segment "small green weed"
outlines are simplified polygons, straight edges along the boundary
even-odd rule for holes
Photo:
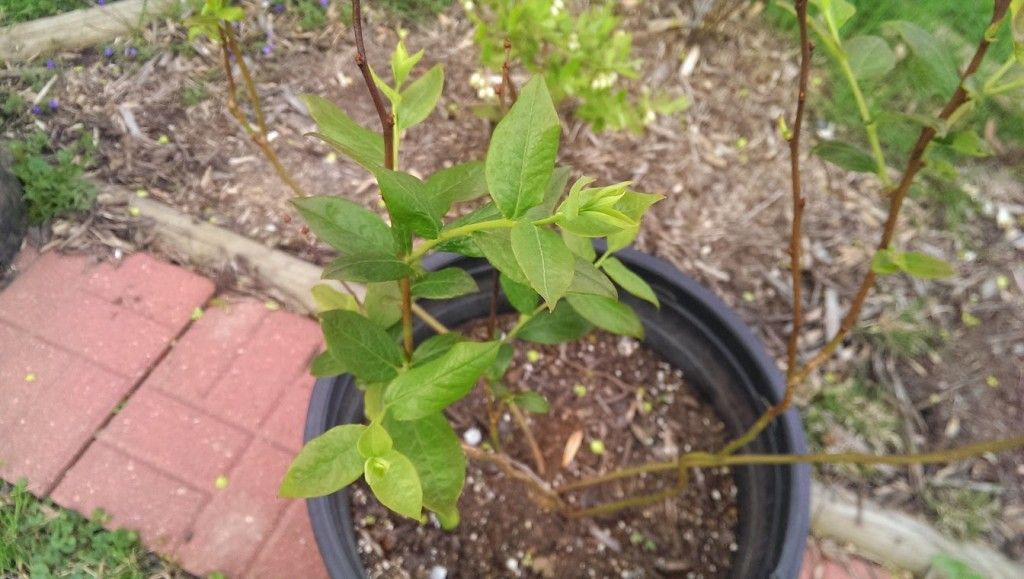
[[[193,79],[188,82],[182,90],[181,97],[182,103],[187,107],[192,107],[208,99],[210,95],[205,83],[203,81]]]
[[[70,511],[64,510],[47,500],[40,500],[28,493],[23,482],[12,486],[0,480],[0,577],[96,577],[141,578],[149,576],[164,564],[141,546],[137,534],[128,530],[106,531],[101,524],[102,513],[95,513],[92,521]]]
[[[898,313],[886,310],[875,320],[865,326],[863,332],[874,346],[901,357],[915,357],[923,355],[939,346],[941,342],[940,330],[924,316],[926,304],[923,300],[916,300]]]
[[[811,445],[817,449],[833,449],[839,446],[858,446],[867,448],[848,448],[844,450],[865,450],[878,453],[901,451],[903,444],[898,432],[901,418],[897,410],[881,395],[880,386],[861,377],[856,376],[840,382],[828,376],[827,382],[818,395],[810,401],[804,413],[804,423],[810,438]]]
[[[90,136],[85,134],[77,141],[51,155],[47,154],[49,147],[47,135],[38,132],[21,141],[15,141],[9,145],[14,161],[12,170],[22,183],[30,221],[34,223],[41,223],[65,214],[90,208],[95,198],[96,192],[92,184],[83,178],[84,168],[91,163],[94,145]]]
[[[998,520],[1000,509],[999,497],[989,492],[963,488],[939,488],[923,493],[927,505],[933,512],[939,529],[960,539],[969,540],[974,539],[991,530],[994,521]]]
[[[91,6],[93,3],[88,0],[5,0],[0,8],[0,26],[23,22],[54,15],[65,12]]]
[[[377,5],[407,20],[420,20],[432,17],[444,10],[452,4],[452,0],[381,0]]]

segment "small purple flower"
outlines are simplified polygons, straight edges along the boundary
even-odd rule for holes
[[[267,43],[262,47],[261,51],[264,56],[268,56],[272,53],[273,49],[273,44],[271,43]]]
[[[138,54],[138,49],[134,47],[126,47],[124,51],[124,55],[129,58],[135,58]]]
[[[41,115],[43,111],[42,112],[42,108],[38,105],[34,105],[31,109],[31,113],[34,115]]]
[[[280,13],[284,11],[286,6],[282,3],[277,3],[272,6],[272,10],[276,13]]]
[[[103,51],[103,55],[104,57],[109,59],[113,57],[115,53],[114,49],[111,47],[105,47]]]
[[[51,69],[51,70],[56,68],[56,63],[52,58],[48,58],[45,64],[45,65],[47,69]]]
[[[330,2],[330,0],[319,0],[319,2],[320,6],[325,8],[329,6]]]
[[[102,6],[106,5],[107,0],[96,0],[97,5]]]
[[[48,101],[48,106],[51,111],[55,111],[58,110],[59,106],[60,106],[59,101],[57,98],[53,98]]]

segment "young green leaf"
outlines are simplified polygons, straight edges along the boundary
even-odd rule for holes
[[[628,218],[624,213],[610,207],[600,209],[580,211],[576,217],[571,219],[563,219],[558,223],[561,228],[574,234],[586,237],[602,237],[612,235],[638,227],[638,223]]]
[[[374,283],[366,284],[366,296],[364,300],[364,307],[366,315],[374,324],[385,329],[391,327],[401,319],[401,293],[398,282],[394,281]]]
[[[396,87],[401,87],[405,82],[409,73],[424,56],[424,50],[421,50],[414,54],[410,55],[405,47],[404,42],[400,40],[397,44],[395,49],[391,57],[390,63]]]
[[[438,171],[429,177],[426,182],[427,195],[441,203],[446,202],[445,213],[451,203],[471,200],[487,195],[487,186],[483,161],[471,161]]]
[[[383,169],[377,173],[377,178],[383,198],[394,220],[418,234],[429,239],[436,238],[441,228],[441,216],[447,208],[447,204],[437,203],[427,194],[427,186],[417,178],[407,173]]]
[[[343,310],[334,310],[322,313],[321,325],[328,348],[334,358],[355,376],[367,382],[382,382],[392,379],[402,365],[402,353],[395,341],[377,325],[371,323],[364,317],[356,313]]]
[[[493,381],[499,381],[505,374],[510,364],[515,352],[514,348],[509,343],[504,343],[500,346],[494,361],[489,368],[485,371],[485,375]]]
[[[856,172],[873,173],[876,168],[874,160],[870,154],[852,145],[836,141],[824,141],[813,147],[812,153],[842,168]]]
[[[531,314],[536,308],[539,296],[532,288],[525,284],[521,284],[516,282],[502,272],[499,278],[499,282],[502,290],[511,305],[519,312],[525,314]]]
[[[346,373],[347,371],[344,365],[333,357],[329,351],[325,351],[316,356],[311,363],[310,373],[316,377],[328,377],[337,376]]]
[[[592,325],[574,310],[569,303],[563,301],[557,305],[553,311],[543,311],[533,316],[520,330],[516,337],[525,341],[550,345],[554,345],[578,339],[591,330]]]
[[[456,344],[466,339],[462,335],[456,332],[451,332],[444,334],[440,334],[430,337],[418,346],[413,353],[411,360],[412,366],[418,366],[435,359],[445,354]]]
[[[465,396],[494,359],[499,346],[499,342],[459,342],[443,355],[431,361],[410,369],[398,376],[386,389],[385,400],[390,413],[397,420],[414,420],[439,411]]]
[[[328,495],[352,483],[363,474],[364,461],[357,449],[357,441],[366,427],[362,425],[351,424],[335,427],[308,442],[294,459],[285,475],[278,492],[279,496],[291,498],[301,498]]]
[[[881,275],[888,275],[898,273],[902,270],[902,254],[888,249],[883,249],[875,252],[872,259],[871,268],[874,273]]]
[[[377,421],[383,418],[384,414],[383,392],[386,384],[380,383],[367,385],[364,389],[364,401],[363,406],[364,410],[364,414],[370,421]]]
[[[436,271],[427,272],[411,284],[412,296],[432,299],[446,299],[480,291],[477,282],[466,271],[458,267],[451,267]]]
[[[642,278],[632,271],[619,260],[613,256],[605,259],[602,264],[602,268],[609,277],[624,290],[635,296],[651,303],[657,307],[659,303],[658,299],[650,285]]]
[[[560,132],[560,122],[542,76],[536,76],[523,87],[515,104],[497,126],[491,140],[486,159],[485,171],[489,191],[501,213],[508,218],[518,218],[532,207],[541,203],[552,173],[557,152]]]
[[[378,422],[374,422],[365,429],[360,436],[357,442],[357,448],[360,454],[364,458],[368,458],[377,457],[385,455],[391,451],[393,447],[392,438],[384,427]]]
[[[524,214],[524,220],[536,220],[546,218],[552,214],[560,199],[564,191],[571,172],[570,168],[566,167],[555,167],[551,174],[549,181],[542,200],[540,204],[533,207]]]
[[[305,104],[319,131],[316,135],[342,153],[372,173],[376,173],[384,165],[384,144],[382,136],[377,132],[364,128],[353,120],[343,111],[331,102],[316,95],[309,94],[302,97]]]
[[[991,155],[991,148],[986,141],[979,136],[974,130],[965,130],[954,133],[948,140],[948,146],[955,151],[962,154],[975,157],[986,157]]]
[[[415,271],[406,263],[392,254],[376,251],[372,251],[340,256],[326,266],[322,274],[322,279],[334,279],[346,281],[365,282],[381,282],[395,280],[412,275]]]
[[[652,205],[662,200],[664,195],[644,193],[627,190],[623,196],[616,204],[614,208],[639,224],[643,216]],[[607,251],[615,252],[630,245],[639,233],[639,225],[625,229],[620,232],[612,234],[607,237]]]
[[[354,311],[358,309],[358,305],[354,297],[348,293],[344,293],[326,284],[316,284],[310,290],[317,308],[318,312],[340,309]]]
[[[895,67],[896,59],[894,54],[887,42],[878,36],[868,35],[852,37],[844,42],[844,48],[847,54],[849,66],[858,80],[873,80],[883,77]]]
[[[542,414],[548,413],[550,409],[550,404],[543,396],[536,392],[532,391],[526,391],[515,395],[512,399],[512,402],[523,409],[533,413]]]
[[[393,108],[397,107],[400,105],[402,98],[400,93],[394,88],[389,85],[383,79],[379,77],[374,69],[370,66],[370,73],[375,85],[379,88],[382,93],[387,97]]]
[[[346,199],[328,196],[294,198],[290,202],[296,207],[312,231],[321,239],[342,253],[359,253],[369,251],[380,251],[388,253],[395,253],[396,249],[390,228],[378,215]]]
[[[516,261],[524,273],[531,287],[544,298],[549,308],[553,308],[558,300],[565,294],[572,282],[573,274],[574,257],[559,235],[549,229],[537,226],[522,221],[511,229],[511,245]]]
[[[483,255],[496,269],[517,283],[525,285],[530,285],[528,278],[516,259],[512,246],[510,230],[505,229],[477,232],[472,235],[472,240]]]
[[[464,485],[466,468],[466,461],[458,437],[442,414],[434,413],[417,420],[401,421],[385,418],[384,424],[391,435],[396,449],[408,458],[413,464],[421,481],[423,506],[437,513],[445,528],[451,528],[458,520],[457,504]]]
[[[575,271],[568,293],[600,295],[613,299],[617,299],[618,295],[615,287],[605,274],[596,268],[591,262],[575,255],[574,267]]]
[[[829,30],[837,41],[841,39],[840,31],[845,24],[856,12],[856,8],[846,0],[813,0],[813,3],[818,7],[828,26]]]
[[[384,455],[367,459],[365,463],[365,478],[373,493],[384,506],[401,515],[418,520],[421,515],[423,491],[418,473],[412,462],[404,455],[395,449]]]
[[[436,65],[413,82],[405,89],[401,91],[401,99],[396,112],[396,120],[399,130],[404,130],[423,121],[436,106],[442,92],[444,81],[443,69],[441,65]]]
[[[639,338],[643,337],[643,326],[633,310],[627,305],[607,297],[590,295],[571,294],[567,298],[570,305],[584,318],[598,327],[613,333]]]
[[[919,252],[902,252],[890,249],[876,251],[873,257],[871,266],[874,273],[882,275],[904,272],[911,276],[926,279],[936,279],[954,276],[955,271],[949,263],[938,258]]]

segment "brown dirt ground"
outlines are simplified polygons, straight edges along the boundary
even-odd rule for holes
[[[689,96],[693,106],[677,118],[659,118],[645,135],[595,134],[573,120],[566,121],[560,161],[603,181],[633,180],[637,188],[667,195],[647,223],[636,245],[668,260],[713,289],[750,324],[777,358],[782,360],[789,308],[786,243],[790,215],[787,148],[773,127],[778,116],[791,110],[796,73],[795,43],[768,29],[753,10],[738,11],[717,33],[700,40],[701,58],[690,77],[679,74],[680,56],[690,49],[686,25],[652,33],[648,23],[681,13],[674,2],[666,0],[636,5],[626,20],[644,64],[641,84]],[[869,372],[912,425],[900,434],[906,447],[940,447],[1020,433],[1024,383],[1024,243],[1020,228],[1024,197],[1019,168],[991,162],[970,166],[963,181],[983,210],[953,232],[939,227],[942,208],[924,199],[909,202],[897,246],[934,253],[957,262],[957,277],[935,283],[887,277],[865,307],[865,319],[878,322],[920,299],[926,304],[921,314],[944,343],[929,355],[896,359],[858,335],[827,368],[840,376]],[[329,252],[304,237],[287,203],[289,195],[221,106],[223,79],[210,45],[198,42],[188,51],[181,25],[163,20],[116,44],[144,47],[147,58],[104,60],[96,50],[58,56],[62,73],[46,97],[60,96],[61,112],[36,120],[25,115],[2,127],[6,138],[39,126],[61,143],[85,129],[100,137],[96,177],[140,190],[190,213],[321,263]],[[377,208],[373,180],[346,160],[331,161],[324,145],[301,136],[314,126],[294,103],[296,94],[315,92],[335,100],[370,127],[374,120],[352,61],[353,49],[346,27],[335,23],[316,33],[300,33],[286,17],[273,19],[277,35],[271,57],[258,56],[263,34],[250,25],[243,29],[280,154],[309,192],[340,194]],[[879,191],[872,178],[844,172],[810,157],[803,163],[807,204],[804,235],[807,324],[800,348],[809,353],[823,343],[825,331],[849,302],[884,218]],[[444,165],[482,156],[489,126],[470,112],[476,96],[467,82],[477,63],[470,30],[456,5],[436,20],[410,27],[410,49],[426,48],[428,61],[446,64],[447,87],[438,112],[405,139],[403,166],[422,175]],[[934,514],[915,485],[992,489],[1000,516],[982,535],[1017,558],[1024,558],[1024,452],[923,469],[925,483],[899,468],[872,479],[871,493],[889,505]],[[143,243],[145,236],[125,229],[123,211],[102,205],[84,219],[91,226],[117,224],[93,236],[82,235],[82,220],[59,220],[42,237],[79,231],[77,247],[105,248]],[[396,22],[372,13],[367,31],[371,61],[382,63],[395,39]],[[31,99],[37,94],[24,78],[37,64],[0,70],[0,85]],[[826,384],[818,374],[800,390],[801,400],[811,400]],[[186,107],[186,92],[201,85],[211,97]],[[140,133],[132,137],[125,120],[129,110]],[[856,479],[826,471],[833,480],[855,484]],[[836,295],[839,308],[827,305],[827,295]]]

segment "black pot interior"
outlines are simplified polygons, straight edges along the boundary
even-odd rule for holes
[[[660,299],[661,309],[620,292],[623,300],[635,308],[645,327],[645,344],[682,372],[685,378],[712,404],[734,436],[742,432],[782,391],[782,380],[763,348],[742,324],[717,298],[664,262],[632,251],[616,254],[648,281]],[[760,466],[734,468],[740,513],[737,551],[731,576],[737,578],[796,577],[807,533],[809,479],[806,467]],[[311,519],[327,567],[334,578],[364,577],[353,534],[347,492],[309,500]],[[307,440],[338,424],[362,420],[362,395],[347,376],[318,380],[306,425]],[[422,303],[426,309],[451,328],[489,314],[493,271],[486,261],[443,255],[432,266],[458,265],[472,274],[482,288],[479,293],[446,301]],[[806,450],[798,419],[792,412],[769,427],[745,451],[752,453],[798,453]],[[429,337],[433,332],[421,324],[416,329],[417,341]],[[511,310],[506,302],[500,307]]]

